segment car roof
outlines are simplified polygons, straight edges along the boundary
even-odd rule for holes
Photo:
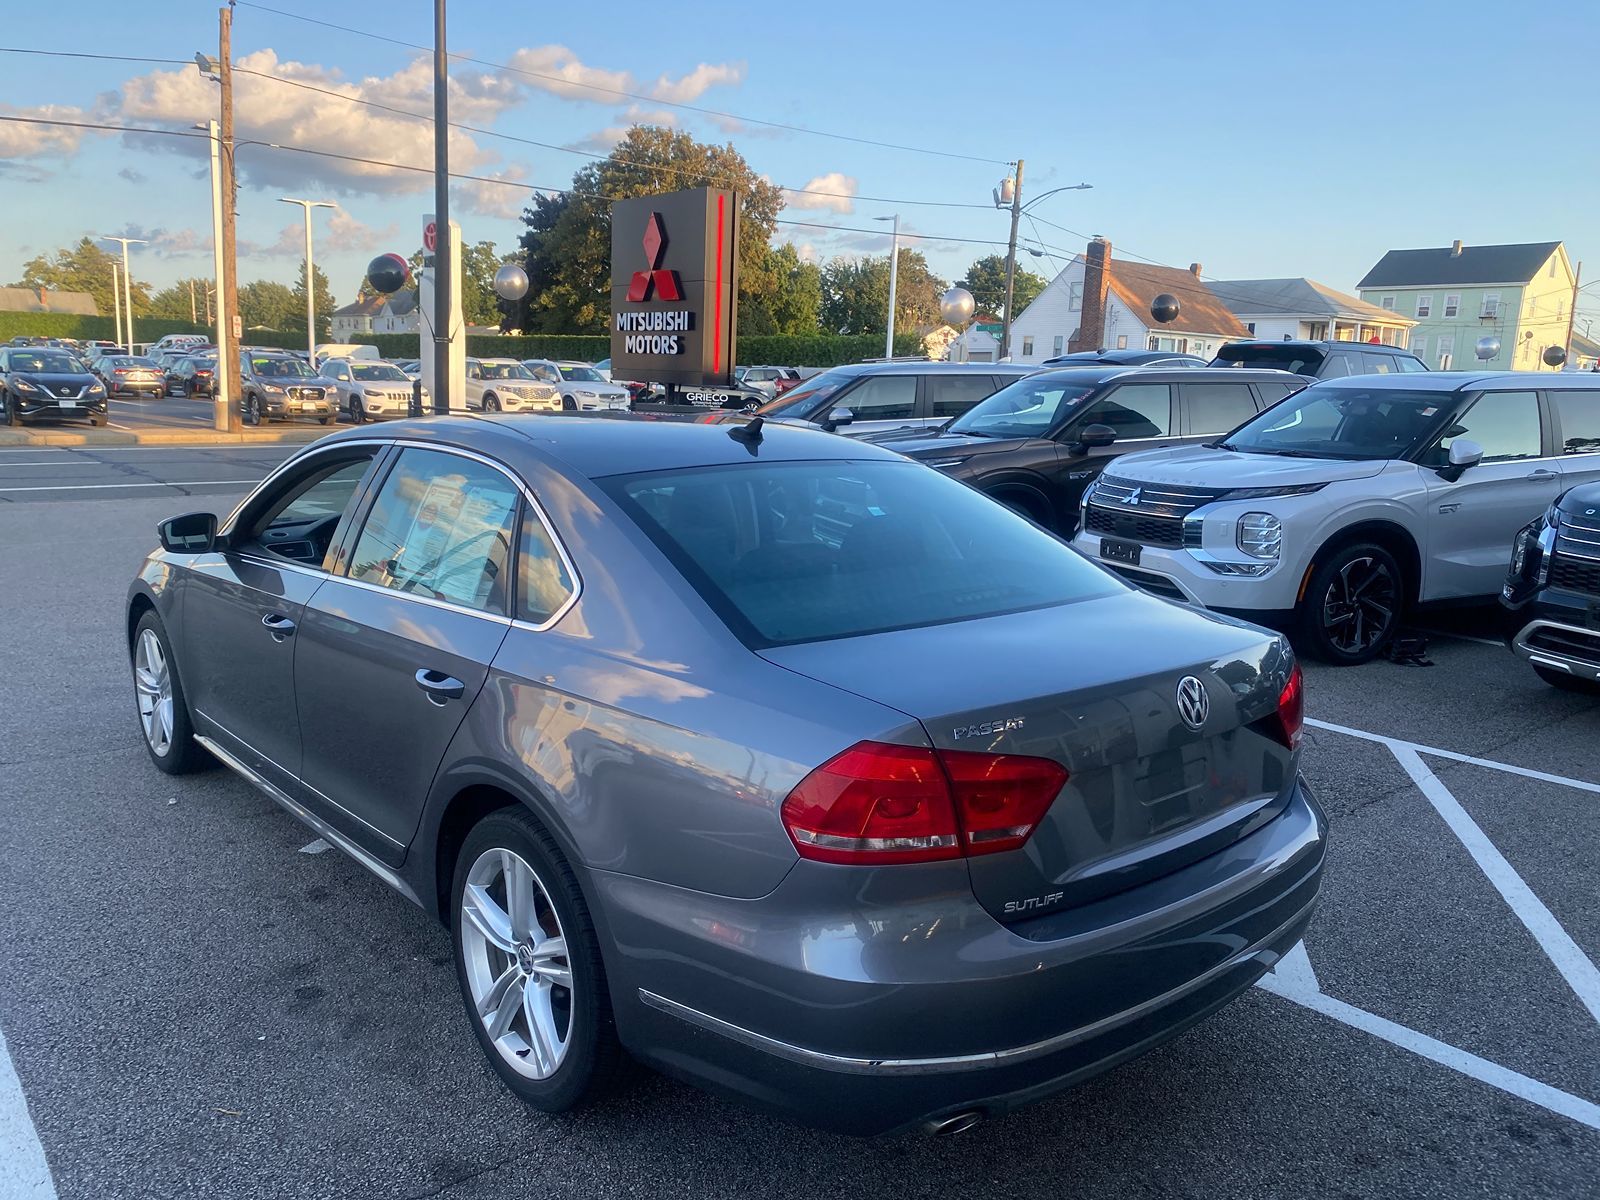
[[[498,456],[511,465],[530,452],[559,461],[571,472],[590,478],[706,466],[748,464],[754,458],[770,461],[845,460],[904,461],[898,453],[822,431],[772,422],[764,423],[761,440],[753,447],[730,435],[748,426],[618,419],[593,419],[536,414],[474,414],[385,423],[380,437],[435,442]],[[319,447],[345,440],[371,440],[372,430],[349,429],[318,440]]]
[[[1326,351],[1335,349],[1347,352],[1392,354],[1397,353],[1416,357],[1415,352],[1405,348],[1379,343],[1332,340],[1290,339],[1278,340],[1260,338],[1240,340],[1226,343],[1219,351],[1244,347],[1293,348],[1312,348]]]
[[[1600,389],[1600,380],[1586,379],[1583,372],[1483,371],[1431,371],[1346,377],[1322,380],[1315,386],[1326,387],[1355,384],[1366,389],[1453,392],[1467,390],[1500,390],[1542,388],[1571,389]]]
[[[1048,368],[1032,374],[1038,377],[1063,378],[1074,383],[1096,383],[1127,379],[1145,379],[1161,383],[1188,382],[1234,382],[1305,381],[1305,377],[1289,372],[1271,368],[1230,369],[1225,371],[1209,366],[1170,367],[1122,364],[1118,365],[1075,366]]]
[[[841,372],[855,375],[923,373],[985,374],[1006,373],[1020,376],[1035,373],[1039,369],[1036,365],[993,362],[971,362],[959,363],[928,361],[903,361],[845,364],[828,369],[829,372]]]

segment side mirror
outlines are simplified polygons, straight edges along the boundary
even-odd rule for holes
[[[840,406],[832,409],[822,423],[827,430],[832,430],[839,426],[852,424],[855,415],[849,408]]]
[[[1117,435],[1114,429],[1104,424],[1094,423],[1084,427],[1078,432],[1076,444],[1081,454],[1091,449],[1100,448],[1111,445],[1116,439]]]
[[[159,539],[164,550],[176,553],[205,553],[217,548],[217,516],[208,512],[197,512],[170,518],[158,524],[157,528]]]
[[[1458,480],[1467,469],[1481,462],[1484,452],[1480,444],[1468,439],[1456,438],[1448,451],[1448,465],[1437,469],[1440,477],[1452,483]]]

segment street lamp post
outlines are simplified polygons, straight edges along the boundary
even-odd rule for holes
[[[308,359],[315,367],[315,283],[311,218],[311,209],[320,207],[337,208],[336,203],[295,198],[280,198],[280,202],[299,205],[303,208],[304,224],[306,297],[307,307]]]
[[[448,112],[448,73],[446,0],[434,0],[435,40],[433,61],[435,170],[434,186],[435,194],[434,216],[435,230],[433,289],[434,304],[433,323],[434,357],[433,401],[435,413],[448,413],[450,407],[452,318],[452,253],[449,205]]]
[[[894,215],[874,218],[877,222],[892,221],[892,241],[885,350],[885,359],[894,358],[893,343],[895,324],[898,257],[898,237],[899,213]]]
[[[121,298],[120,265],[114,260],[111,265],[113,281],[114,325],[114,338],[119,344],[123,344],[123,328]]]
[[[1011,217],[1007,260],[1003,319],[999,358],[1003,360],[1009,356],[1011,330],[1013,318],[1013,299],[1019,220],[1025,211],[1050,196],[1069,190],[1090,190],[1092,185],[1083,183],[1056,188],[1041,194],[1024,205],[1021,200],[1024,162],[1019,158],[1016,162],[1015,175],[1002,181],[993,192],[995,207],[1010,207]]]
[[[125,315],[126,335],[125,347],[128,354],[135,353],[133,342],[134,335],[128,250],[129,244],[147,244],[147,240],[109,235],[102,235],[101,239],[121,243],[122,256],[123,311]]]

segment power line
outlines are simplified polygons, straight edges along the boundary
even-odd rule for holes
[[[57,58],[68,58],[169,65],[190,65],[194,60],[104,54],[81,52],[55,51],[40,49],[15,47],[0,47],[0,53],[21,54]]]
[[[1008,165],[1010,161],[877,140],[740,115],[662,98],[536,72],[470,56],[450,53],[450,59],[536,79],[566,88],[578,88],[603,94],[679,109],[717,118],[882,148],[996,165]],[[324,20],[246,0],[235,0],[237,5],[283,17],[423,52],[432,53],[432,47]]]

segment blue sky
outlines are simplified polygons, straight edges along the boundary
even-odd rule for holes
[[[1588,96],[1585,4],[1344,3],[1336,21],[1306,5],[1125,2],[1115,8],[1025,0],[993,8],[934,0],[911,6],[812,0],[803,5],[712,3],[547,5],[451,0],[451,49],[497,63],[515,63],[549,80],[458,63],[456,120],[558,147],[598,152],[633,119],[670,120],[702,139],[732,140],[755,167],[781,185],[901,201],[792,196],[786,219],[859,228],[897,210],[909,232],[1004,242],[1008,218],[986,205],[1006,159],[1026,158],[1025,196],[1083,179],[1095,187],[1042,200],[1021,232],[1060,261],[1090,233],[1104,233],[1117,248],[1222,278],[1305,275],[1347,290],[1390,247],[1562,239],[1600,282],[1600,240],[1593,213],[1600,173],[1583,141]],[[94,233],[145,234],[134,272],[156,284],[209,271],[209,195],[202,141],[59,134],[0,124],[0,275],[9,283],[27,257]],[[416,249],[421,213],[432,208],[427,178],[246,146],[241,151],[241,278],[293,279],[299,263],[298,210],[275,202],[280,194],[336,199],[339,213],[317,215],[318,256],[345,301],[374,253]],[[193,67],[5,55],[1,112],[185,129],[216,101]],[[428,66],[414,50],[240,5],[235,18],[234,59],[261,72],[415,111],[429,111]],[[189,60],[196,49],[216,53],[215,2],[79,0],[35,9],[0,37],[3,45]],[[430,163],[428,125],[258,77],[240,76],[240,135],[405,163]],[[513,245],[528,184],[564,186],[586,157],[475,134],[457,134],[455,168],[521,183],[459,185],[453,202],[467,238]],[[270,6],[422,44],[431,41],[431,4],[338,5],[269,0]],[[725,121],[662,104],[671,98],[741,116],[993,160],[940,157]],[[779,235],[822,255],[886,251],[887,237],[783,226]],[[935,240],[918,243],[949,279],[990,246]],[[639,93],[638,101],[571,85],[581,82]],[[1600,287],[1586,305],[1600,331]],[[910,199],[979,205],[972,208],[913,205]],[[1051,257],[1025,261],[1050,275]]]

